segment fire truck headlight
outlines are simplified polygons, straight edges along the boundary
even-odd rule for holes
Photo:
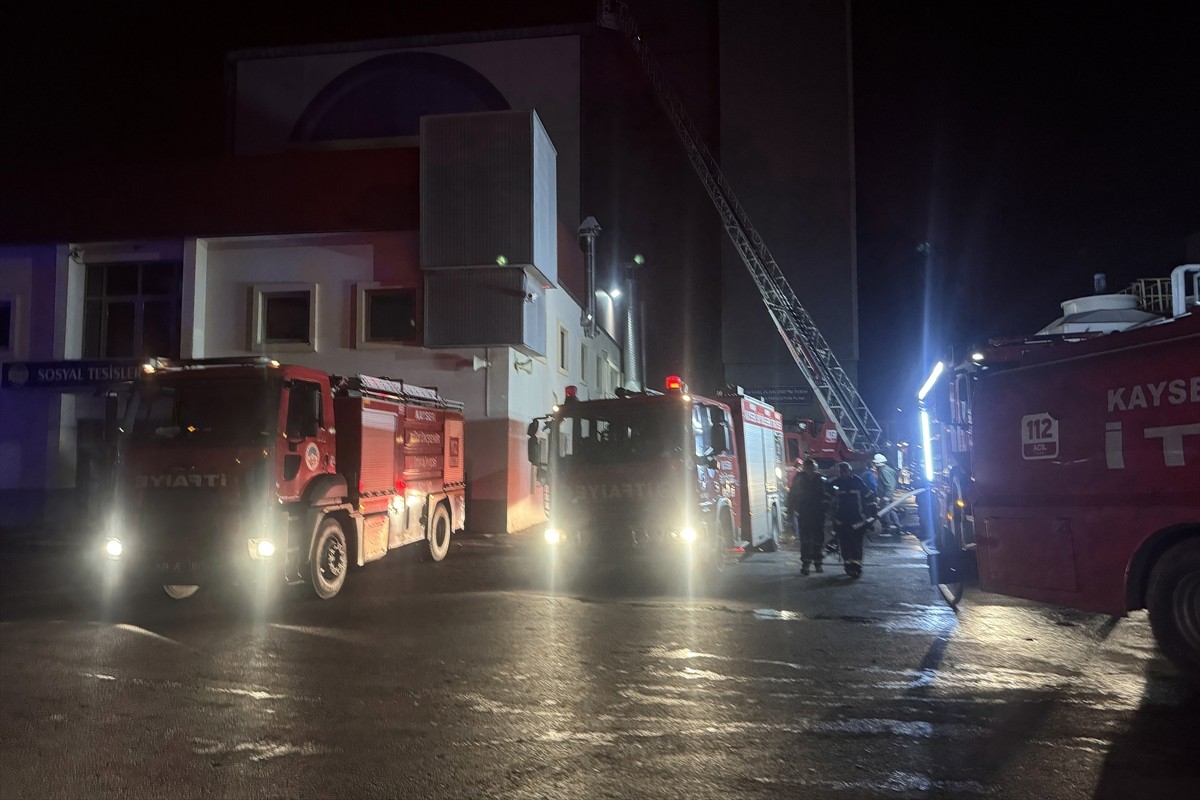
[[[105,543],[105,552],[108,558],[113,559],[119,559],[123,552],[123,544],[118,538],[108,538]]]
[[[248,548],[251,558],[260,559],[269,559],[275,554],[276,548],[274,542],[269,539],[263,539],[250,539],[248,542]]]
[[[546,528],[544,535],[545,541],[550,544],[557,544],[561,542],[563,537],[561,531],[555,528]]]
[[[694,543],[697,539],[697,533],[694,528],[686,527],[679,531],[679,536],[680,540],[686,543]]]

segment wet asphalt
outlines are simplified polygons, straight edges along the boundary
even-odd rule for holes
[[[462,540],[442,564],[423,563],[401,551],[351,574],[344,593],[329,603],[285,597],[262,601],[204,591],[182,603],[152,594],[125,598],[79,576],[70,557],[31,553],[6,556],[0,582],[0,797],[507,798],[1156,798],[1193,798],[1200,783],[1200,699],[1155,651],[1144,613],[1118,621],[970,591],[956,614],[927,583],[924,555],[911,536],[868,543],[864,576],[853,582],[828,563],[825,574],[800,577],[797,553],[755,554],[707,588],[642,569],[611,569],[592,579],[569,579],[533,536]]]

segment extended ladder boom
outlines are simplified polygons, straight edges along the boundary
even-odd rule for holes
[[[854,451],[869,452],[876,447],[881,429],[810,316],[801,304],[724,177],[717,162],[708,149],[667,80],[662,69],[644,41],[626,4],[620,0],[601,0],[600,21],[603,26],[621,31],[639,59],[659,102],[669,117],[693,166],[721,217],[726,231],[759,289],[763,302],[797,365],[813,389],[826,415],[835,425],[844,442]]]

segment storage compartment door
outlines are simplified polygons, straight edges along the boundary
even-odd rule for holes
[[[361,494],[366,495],[394,491],[394,453],[397,415],[383,410],[364,408],[362,414],[362,459],[360,475],[360,484]]]

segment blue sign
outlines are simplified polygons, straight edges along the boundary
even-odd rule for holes
[[[88,361],[72,360],[41,362],[10,362],[2,365],[3,371],[0,383],[4,388],[46,388],[61,389],[98,387],[135,380],[145,360],[133,359]]]

